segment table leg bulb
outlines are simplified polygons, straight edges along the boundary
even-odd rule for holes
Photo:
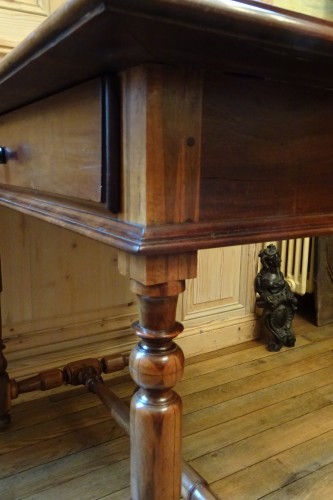
[[[178,294],[185,288],[183,282],[172,282],[166,284],[150,286],[140,286],[136,283],[133,287],[139,298],[140,314],[140,321],[134,324],[133,328],[140,340],[139,344],[132,350],[129,361],[130,374],[140,389],[132,397],[130,421],[131,451],[131,487],[133,500],[177,500],[181,497],[182,445],[182,405],[180,397],[173,391],[173,387],[182,377],[184,365],[183,351],[172,341],[183,329],[182,325],[175,321]]]

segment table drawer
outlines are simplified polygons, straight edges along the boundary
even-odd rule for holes
[[[18,110],[0,116],[0,146],[6,148],[6,164],[0,164],[0,183],[7,185],[33,189],[34,190],[100,202],[102,189],[102,85],[100,80],[93,80],[39,101]]]

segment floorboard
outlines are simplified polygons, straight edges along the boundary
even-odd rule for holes
[[[281,500],[287,498],[312,499],[333,498],[333,325],[318,328],[299,317],[295,323],[297,343],[295,348],[284,348],[278,353],[268,353],[265,342],[257,340],[191,358],[187,363],[183,379],[176,387],[184,402],[184,457],[210,484],[218,498],[241,500]],[[95,396],[86,392],[84,388],[61,388],[48,393],[26,395],[13,403],[11,428],[0,435],[0,499],[5,500],[101,500],[129,500],[129,439],[109,417],[108,413]],[[134,387],[126,370],[106,380],[117,395],[129,401]],[[50,363],[59,364],[56,356]],[[15,372],[15,359],[11,361]]]

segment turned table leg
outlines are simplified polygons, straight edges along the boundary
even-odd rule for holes
[[[184,290],[184,281],[176,281],[159,285],[145,286],[132,281],[132,290],[138,295],[140,310],[140,321],[133,325],[134,331],[140,337],[140,342],[133,350],[130,357],[130,370],[132,377],[139,387],[132,400],[130,421],[131,447],[131,484],[133,500],[170,500],[179,499],[181,495],[181,471],[182,467],[181,452],[182,417],[182,405],[180,397],[171,389],[181,377],[183,372],[184,359],[182,351],[172,340],[184,329],[175,319],[178,294]]]
[[[9,413],[11,400],[10,395],[9,377],[6,371],[7,366],[7,362],[4,356],[3,351],[5,347],[2,338],[2,330],[1,307],[1,302],[0,305],[0,430],[6,428],[10,422],[10,417]],[[0,267],[0,294],[2,290],[1,269],[1,264]]]

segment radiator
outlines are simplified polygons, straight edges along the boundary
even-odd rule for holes
[[[275,244],[279,251],[281,258],[281,270],[284,275],[285,279],[289,284],[292,291],[300,295],[313,292],[314,278],[314,238],[299,238],[299,239],[268,242],[263,243],[263,248],[264,248],[271,243]]]

